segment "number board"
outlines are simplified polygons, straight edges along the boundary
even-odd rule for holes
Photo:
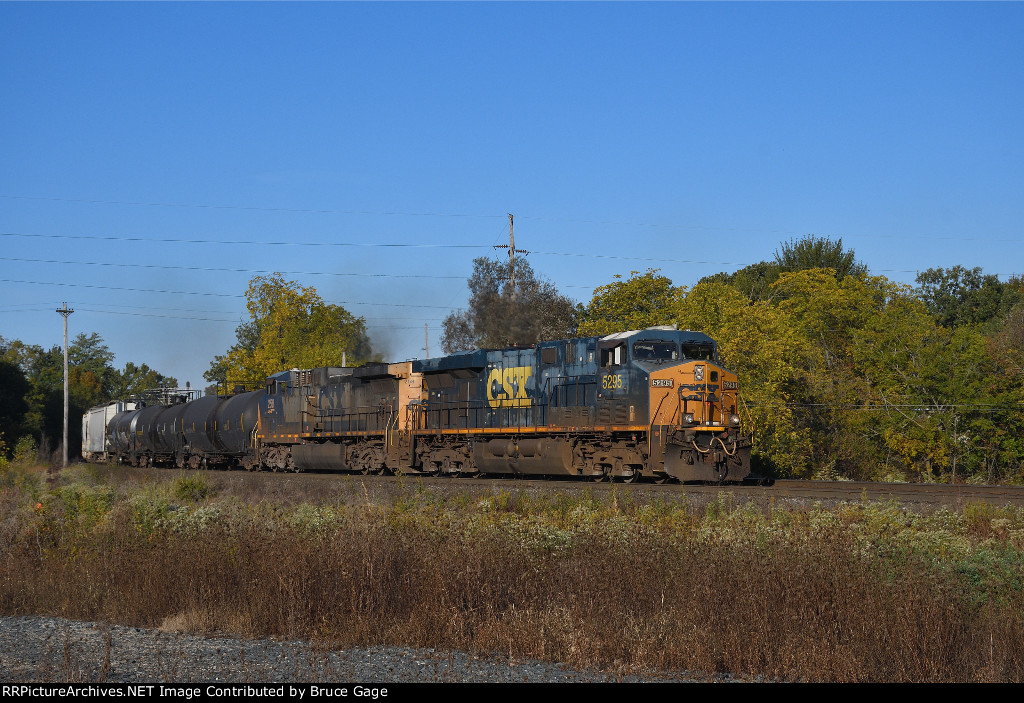
[[[623,389],[623,381],[622,374],[608,374],[602,377],[602,388],[608,390]]]

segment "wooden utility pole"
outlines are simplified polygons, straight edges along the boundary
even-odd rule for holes
[[[62,468],[67,468],[68,462],[68,435],[69,413],[69,383],[68,379],[69,373],[68,340],[68,316],[75,311],[67,307],[67,303],[64,302],[62,308],[55,311],[63,316],[64,339],[64,387],[63,420],[63,457]]]
[[[508,215],[509,223],[509,245],[496,245],[495,248],[507,248],[509,252],[509,283],[511,295],[511,299],[515,300],[515,274],[514,263],[516,254],[528,255],[531,252],[524,250],[516,249],[514,241],[513,221],[514,217],[510,212]]]
[[[508,215],[509,221],[509,236],[510,240],[509,249],[509,257],[510,269],[509,267],[510,283],[513,300],[515,296],[515,283],[514,260],[515,248],[513,226],[513,214],[509,213]]]
[[[430,359],[429,348],[429,340],[428,327],[427,323],[424,324],[425,338],[425,358]]]

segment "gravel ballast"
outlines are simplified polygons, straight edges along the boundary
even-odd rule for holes
[[[384,646],[330,650],[303,641],[251,640],[202,636],[47,617],[0,617],[0,681],[7,683],[44,682],[99,683],[298,683],[334,682],[395,683],[566,682],[721,681],[730,679],[677,672],[656,677],[612,674],[606,672],[573,670],[559,664],[504,656],[480,656],[466,653]]]

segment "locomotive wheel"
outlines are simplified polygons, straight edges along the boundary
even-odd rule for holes
[[[454,478],[474,478],[480,476],[480,472],[471,467],[467,467],[467,464],[463,462],[456,462],[456,471],[450,474]]]
[[[639,479],[641,475],[641,471],[638,469],[634,469],[631,474],[621,476],[621,480],[623,483],[630,484],[635,483]]]

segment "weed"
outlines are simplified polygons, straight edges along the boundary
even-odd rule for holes
[[[398,644],[540,658],[615,671],[703,670],[791,679],[838,681],[1016,681],[1024,678],[1024,511],[976,505],[919,514],[893,503],[859,502],[832,508],[768,509],[726,493],[703,505],[684,498],[641,502],[625,489],[595,496],[497,491],[445,497],[407,478],[392,501],[371,499],[366,484],[350,484],[350,504],[252,501],[232,492],[219,497],[207,477],[197,475],[150,484],[96,484],[88,472],[70,474],[59,489],[32,488],[31,474],[6,470],[0,492],[0,614],[60,612],[71,617],[187,631],[316,639],[330,645]]]
[[[204,477],[197,473],[191,476],[183,476],[174,480],[174,488],[175,494],[180,500],[194,502],[202,501],[211,495],[211,489],[207,481]]]

